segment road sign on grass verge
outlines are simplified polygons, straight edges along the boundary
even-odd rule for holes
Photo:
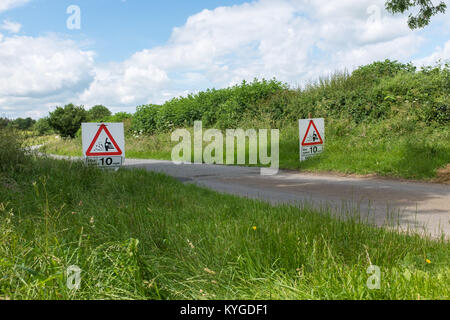
[[[325,133],[324,118],[319,118],[317,119],[307,119],[299,120],[300,144],[300,161],[304,161],[323,152],[324,148],[325,137]]]
[[[83,153],[85,160],[88,165],[95,165],[104,168],[117,169],[122,166],[125,160],[125,153],[124,130],[123,123],[82,123],[82,137]]]

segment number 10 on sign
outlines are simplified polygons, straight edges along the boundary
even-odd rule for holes
[[[307,119],[299,120],[300,154],[300,161],[304,161],[321,153],[324,151],[325,135],[324,118],[320,118],[318,119]]]

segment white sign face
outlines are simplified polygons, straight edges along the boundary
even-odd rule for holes
[[[103,168],[117,169],[122,166],[125,160],[125,144],[123,123],[82,123],[82,141],[83,153],[85,160],[88,165],[96,165]]]
[[[300,161],[304,161],[310,158],[323,152],[324,148],[325,138],[325,127],[323,117],[318,119],[309,119],[299,120],[300,142]]]

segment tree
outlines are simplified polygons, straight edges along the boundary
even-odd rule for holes
[[[76,133],[79,129],[81,127],[81,123],[87,121],[87,113],[83,106],[74,106],[73,104],[69,104],[63,107],[57,107],[54,111],[49,114],[49,123],[51,127],[63,137],[67,137],[74,138]]]
[[[123,122],[127,120],[132,120],[130,119],[134,116],[133,115],[125,112],[119,112],[113,115],[108,118],[108,121],[113,122]]]
[[[102,105],[97,105],[93,107],[88,111],[88,119],[91,121],[103,121],[112,114],[110,110],[104,106]]]
[[[31,128],[34,125],[35,121],[29,117],[27,118],[18,118],[14,120],[12,120],[9,124],[9,126],[15,129],[22,130],[27,130]]]
[[[10,122],[11,121],[7,118],[5,118],[1,117],[0,120],[0,129],[5,128],[7,127]]]
[[[386,9],[393,14],[398,13],[403,13],[417,7],[419,8],[419,12],[415,15],[411,14],[409,15],[408,24],[411,29],[415,29],[422,28],[426,26],[430,23],[431,17],[437,14],[441,13],[445,13],[447,6],[443,1],[436,5],[433,4],[432,0],[388,0],[386,3]]]
[[[36,122],[33,127],[33,128],[38,134],[42,135],[51,133],[52,129],[49,122],[49,118],[47,117],[37,120]]]
[[[378,82],[389,77],[395,77],[399,72],[409,73],[413,73],[416,71],[416,67],[410,63],[406,64],[396,61],[392,61],[387,59],[384,61],[377,61],[370,64],[358,67],[357,69],[353,71],[351,77],[356,80],[361,82],[368,83]]]

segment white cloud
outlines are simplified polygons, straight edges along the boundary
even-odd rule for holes
[[[423,66],[431,66],[433,65],[440,60],[442,62],[449,62],[450,60],[450,40],[444,44],[444,47],[437,47],[434,52],[430,55],[426,57],[419,59],[415,60],[414,63],[415,65],[420,67]]]
[[[344,68],[350,69],[377,59],[407,59],[419,46],[422,40],[417,34],[408,29],[405,17],[393,17],[384,11],[384,0],[342,0],[338,1],[318,0],[285,1],[261,0],[255,2],[203,11],[188,18],[184,26],[174,29],[166,45],[138,52],[122,64],[115,65],[108,70],[100,69],[95,81],[81,97],[81,101],[91,105],[98,97],[112,98],[107,102],[122,105],[156,102],[160,102],[173,92],[225,86],[256,77],[275,78],[292,83],[299,83]],[[129,73],[130,69],[141,71]]]
[[[4,19],[2,26],[1,24],[0,29],[2,29],[10,32],[11,33],[17,33],[21,31],[22,26],[21,24],[13,21],[5,20]]]
[[[103,103],[123,106],[129,105],[134,106],[141,103],[147,103],[159,98],[158,93],[163,90],[163,86],[168,84],[168,77],[166,72],[155,66],[150,64],[141,64],[136,62],[134,56],[132,58],[120,64],[114,64],[104,67],[99,67],[95,69],[96,75],[88,90],[81,94],[80,98],[81,102],[91,105]]]
[[[1,0],[0,3],[0,13],[4,11],[6,11],[15,7],[17,7],[25,4],[31,1],[32,0]]]
[[[93,79],[92,75],[94,62],[93,53],[79,49],[73,41],[61,39],[52,36],[44,37],[35,37],[15,36],[13,37],[4,37],[0,42],[0,113],[15,111],[19,114],[38,108],[52,102],[64,102],[72,98],[85,89]]]
[[[133,112],[136,105],[148,103],[160,103],[172,97],[212,87],[218,88],[255,78],[276,78],[294,85],[303,83],[342,69],[351,70],[360,65],[370,63],[375,60],[394,59],[404,61],[411,59],[424,43],[423,32],[408,30],[405,15],[392,16],[384,10],[384,0],[260,0],[254,2],[202,11],[188,18],[183,26],[175,28],[166,44],[137,52],[124,61],[95,66],[92,53],[82,50],[73,42],[59,39],[16,37],[0,39],[0,106],[17,108],[18,112],[25,113],[37,109],[30,106],[42,105],[45,112],[52,106],[70,102],[91,106],[99,103],[104,104],[116,111],[123,110]],[[448,56],[450,43],[439,49],[428,60],[430,61],[441,55]]]

